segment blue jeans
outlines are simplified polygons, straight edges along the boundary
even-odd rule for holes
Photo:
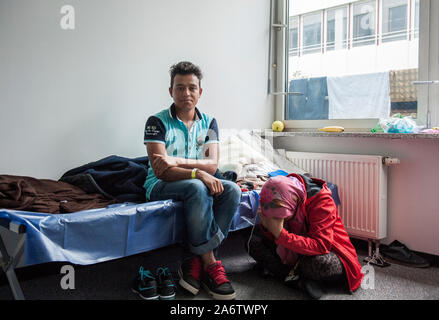
[[[197,255],[201,255],[215,250],[227,236],[234,216],[240,203],[241,195],[240,187],[236,183],[226,180],[221,180],[224,188],[223,193],[217,196],[211,196],[209,190],[201,180],[197,179],[188,179],[171,182],[167,182],[159,180],[151,192],[150,197],[151,201],[165,200],[170,199],[183,202],[184,219],[186,226],[186,244],[191,253]]]

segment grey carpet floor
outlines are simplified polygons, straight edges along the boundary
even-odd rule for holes
[[[88,266],[74,266],[75,288],[64,290],[60,287],[63,275],[60,270],[64,263],[53,263],[36,266],[32,266],[18,269],[17,273],[25,298],[29,300],[140,300],[140,298],[130,290],[131,283],[141,265],[148,269],[154,270],[161,266],[168,266],[175,276],[178,268],[181,251],[180,246],[171,246],[145,253]],[[394,264],[390,266],[385,268],[373,267],[374,281],[368,284],[374,288],[360,288],[354,294],[349,294],[340,289],[334,288],[327,288],[322,300],[439,300],[439,269],[436,264],[428,268],[415,268]],[[247,231],[230,233],[220,251],[220,256],[230,279],[237,293],[237,300],[308,300],[307,296],[297,290],[289,288],[271,279],[260,278],[254,269],[255,261],[247,255],[244,249],[244,244],[247,240]],[[176,300],[211,300],[203,290],[195,297],[178,287]],[[5,277],[0,277],[0,300],[11,300],[13,297]],[[360,262],[364,265],[363,259],[366,253],[365,248],[357,248]],[[367,273],[371,278],[373,273]]]

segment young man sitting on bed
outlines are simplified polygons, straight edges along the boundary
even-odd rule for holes
[[[236,295],[220,261],[216,259],[214,252],[227,236],[233,217],[241,200],[241,191],[237,184],[230,181],[218,179],[214,176],[217,170],[219,154],[218,127],[215,119],[199,111],[196,105],[202,93],[201,82],[202,76],[201,69],[189,62],[179,62],[170,68],[171,80],[169,92],[174,102],[170,107],[150,117],[146,122],[144,139],[150,163],[146,180],[144,185],[147,199],[151,201],[170,199],[183,201],[184,215],[187,230],[187,243],[185,243],[184,258],[179,271],[180,285],[195,295],[199,292],[200,283],[214,299],[234,299]]]

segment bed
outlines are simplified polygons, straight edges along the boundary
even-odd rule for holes
[[[0,235],[1,263],[15,298],[20,300],[24,297],[14,272],[14,268],[18,266],[27,266],[51,262],[67,262],[80,265],[87,265],[125,257],[182,242],[184,238],[184,225],[182,213],[182,202],[169,200],[144,203],[119,203],[99,209],[85,210],[77,212],[64,214],[53,214],[14,210],[0,209],[0,226],[4,227]],[[254,191],[242,193],[241,202],[235,214],[230,231],[235,231],[253,225],[257,215],[258,201],[258,193]],[[18,239],[15,243],[15,248],[8,250],[3,239],[9,233],[14,233]]]

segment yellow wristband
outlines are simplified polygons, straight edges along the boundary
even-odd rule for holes
[[[194,179],[196,178],[196,173],[198,170],[198,168],[194,168],[191,173],[191,178]]]

